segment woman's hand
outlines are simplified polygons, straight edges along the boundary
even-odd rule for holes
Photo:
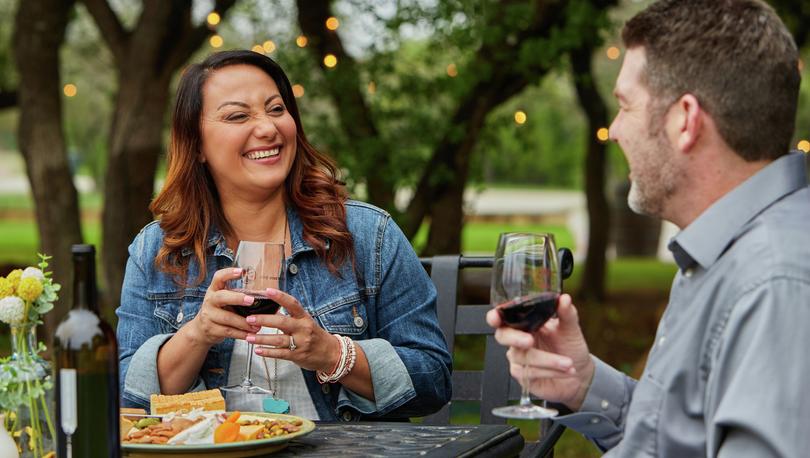
[[[552,318],[533,334],[503,326],[496,308],[487,313],[487,323],[496,328],[495,337],[500,344],[510,347],[506,355],[510,363],[510,374],[519,381],[523,380],[524,363],[528,364],[530,384],[529,390],[540,398],[565,404],[574,411],[578,411],[585,398],[593,376],[594,366],[578,321],[578,315],[569,295],[565,294],[560,296],[556,318]]]
[[[267,289],[267,295],[287,311],[288,316],[279,314],[269,315],[252,315],[247,317],[247,322],[257,327],[264,326],[278,329],[284,334],[258,334],[252,333],[247,336],[246,341],[255,343],[254,351],[261,356],[276,358],[292,361],[304,369],[331,373],[337,364],[341,353],[339,340],[319,326],[294,297],[275,289]],[[294,350],[291,350],[291,340],[295,342]],[[271,346],[277,348],[267,348]]]
[[[227,268],[216,271],[208,288],[199,312],[189,324],[180,329],[188,328],[191,338],[199,342],[203,342],[210,347],[222,342],[226,338],[244,339],[251,333],[257,332],[259,328],[251,325],[242,317],[223,307],[230,305],[244,304],[249,305],[255,301],[253,297],[242,293],[226,290],[227,281],[239,278],[242,273],[242,268]]]

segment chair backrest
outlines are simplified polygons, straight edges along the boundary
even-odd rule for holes
[[[465,257],[458,255],[445,255],[421,259],[423,266],[429,270],[438,294],[437,301],[437,311],[439,323],[444,334],[451,354],[454,349],[455,335],[486,335],[486,341],[483,370],[454,370],[452,377],[453,394],[451,401],[480,401],[480,423],[485,424],[503,424],[507,421],[490,413],[494,407],[505,405],[508,400],[517,400],[520,396],[520,387],[510,376],[506,352],[506,348],[498,344],[493,337],[494,330],[486,324],[485,317],[491,305],[468,305],[458,304],[460,270],[466,268],[492,268],[493,257]],[[449,424],[450,416],[450,403],[434,414],[424,418],[424,422],[430,424]]]

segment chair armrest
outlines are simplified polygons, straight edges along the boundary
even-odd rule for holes
[[[540,440],[536,442],[531,442],[526,444],[520,455],[521,458],[544,458],[553,456],[554,447],[562,435],[566,428],[566,427],[561,424],[554,422],[552,422],[548,430]]]

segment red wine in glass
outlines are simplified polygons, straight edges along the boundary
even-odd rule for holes
[[[538,329],[555,314],[556,310],[559,293],[553,292],[542,292],[542,293],[524,296],[497,306],[498,311],[505,325],[517,329],[527,332],[533,332]]]
[[[271,315],[276,313],[280,307],[280,306],[277,302],[261,293],[241,288],[238,288],[233,290],[233,291],[245,294],[254,298],[253,304],[249,305],[235,305],[230,308],[237,314],[243,317],[246,317],[252,315]]]

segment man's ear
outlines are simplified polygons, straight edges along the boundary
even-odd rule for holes
[[[704,127],[704,122],[703,118],[706,114],[703,110],[697,98],[693,95],[687,93],[680,97],[672,107],[670,113],[670,119],[674,124],[670,132],[675,136],[674,143],[680,151],[688,153],[694,146],[702,134],[702,130]]]

